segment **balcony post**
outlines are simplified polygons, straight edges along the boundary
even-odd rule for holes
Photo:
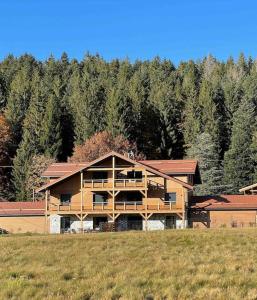
[[[114,215],[115,201],[115,157],[113,154],[112,159],[112,200],[113,204],[112,202],[113,219],[114,219]]]
[[[81,186],[80,194],[81,198],[80,196],[81,200],[80,210],[81,226],[81,232],[84,233],[83,226],[83,171],[80,172]]]
[[[45,233],[48,233],[47,226],[47,222],[48,224],[47,219],[48,214],[47,216],[48,206],[48,191],[46,188],[45,193]]]

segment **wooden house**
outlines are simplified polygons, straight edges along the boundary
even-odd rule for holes
[[[193,185],[200,182],[200,178],[197,161],[193,160],[154,160],[136,161],[115,152],[111,152],[91,162],[79,163],[58,163],[52,165],[41,175],[48,178],[48,183],[36,191],[45,193],[45,216],[49,224],[49,233],[76,232],[98,230],[107,224],[114,226],[118,230],[136,229],[147,230],[170,228],[186,228],[188,223],[188,201],[192,195]]]

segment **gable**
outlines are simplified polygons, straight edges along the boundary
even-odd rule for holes
[[[169,180],[171,180],[180,184],[184,187],[188,189],[194,189],[191,185],[184,182],[159,171],[147,165],[142,163],[139,161],[135,161],[128,158],[118,153],[114,152],[111,152],[89,163],[85,166],[81,167],[81,166],[72,172],[59,178],[54,181],[47,184],[36,190],[36,192],[39,192],[44,190],[70,177],[91,167],[103,166],[105,163],[107,167],[111,167],[110,163],[112,159],[114,155],[117,161],[117,163],[121,164],[119,165],[126,164],[129,166],[140,166],[147,170],[149,172]]]

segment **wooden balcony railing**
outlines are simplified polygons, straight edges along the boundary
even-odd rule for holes
[[[164,201],[160,202],[157,204],[145,204],[141,201],[122,201],[120,202],[115,202],[113,207],[112,203],[104,202],[92,202],[91,204],[85,205],[84,204],[82,208],[83,212],[101,212],[103,211],[110,212],[114,210],[115,212],[130,211],[144,212],[147,211],[168,211],[181,210],[182,208],[177,206],[177,205],[170,202]],[[49,203],[49,211],[63,212],[76,211],[80,211],[82,207],[78,206],[72,205],[65,205]]]
[[[83,181],[84,185],[83,184],[84,188],[97,189],[97,188],[101,189],[108,188],[112,188],[113,186],[113,180],[111,179],[88,179],[90,180],[85,180]],[[114,186],[115,188],[140,187],[145,187],[145,179],[131,179],[126,178],[122,179],[114,179]]]

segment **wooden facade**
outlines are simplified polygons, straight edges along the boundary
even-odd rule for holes
[[[148,220],[155,215],[176,216],[177,219],[181,220],[182,227],[186,227],[187,219],[187,207],[188,199],[192,193],[192,176],[186,174],[176,175],[176,177],[168,175],[148,166],[133,160],[127,158],[119,154],[113,152],[96,160],[85,167],[81,167],[69,174],[50,182],[38,190],[38,192],[45,191],[46,201],[46,218],[52,215],[67,216],[76,217],[81,223],[81,231],[84,227],[82,223],[90,217],[106,216],[110,222],[115,222],[120,216],[125,215],[129,216],[136,215],[141,216],[145,223],[145,227],[147,230]],[[62,200],[66,197],[67,201]]]

